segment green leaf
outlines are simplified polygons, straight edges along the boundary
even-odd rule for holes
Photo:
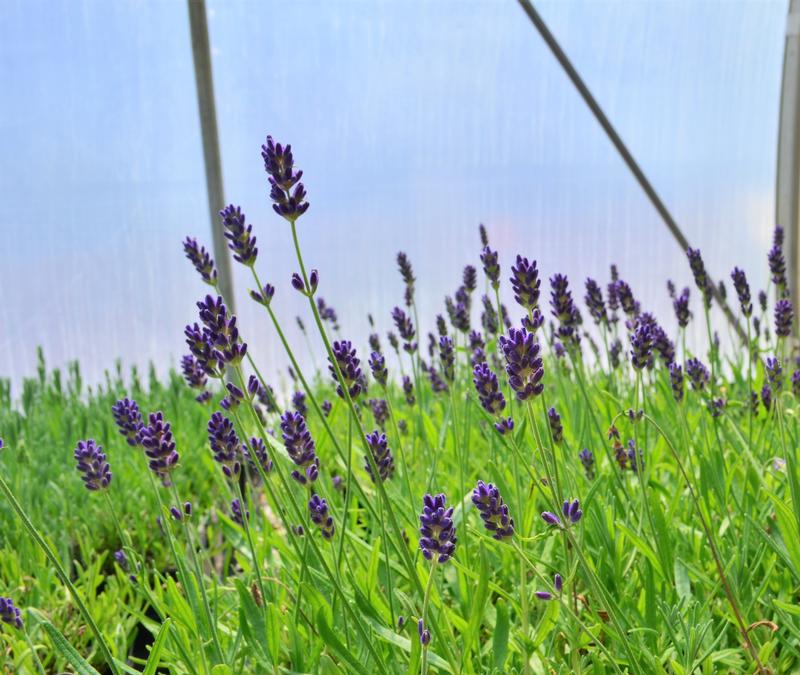
[[[496,605],[496,618],[493,641],[493,647],[494,665],[497,670],[504,673],[504,666],[507,656],[508,650],[509,628],[509,614],[505,602],[498,598]]]
[[[473,597],[468,626],[465,636],[465,658],[469,658],[468,657],[481,625],[485,610],[488,596],[488,591],[489,573],[485,550],[482,541],[480,547],[480,576],[477,588]]]
[[[325,610],[321,608],[317,611],[316,618],[317,628],[321,637],[332,650],[355,671],[364,675],[368,675],[369,673],[361,662],[359,662],[346,646],[341,643],[341,642],[331,629],[327,621]]]
[[[59,631],[48,621],[40,621],[48,635],[56,651],[62,657],[75,669],[77,675],[99,675],[98,671],[93,668],[75,649]]]
[[[166,643],[171,622],[171,619],[166,618],[160,629],[152,646],[150,652],[143,675],[155,675],[157,669],[160,663],[160,657]]]
[[[235,579],[235,584],[238,592],[240,603],[239,612],[241,629],[246,643],[252,650],[254,657],[263,665],[271,665],[268,653],[265,650],[266,629],[263,612],[256,604],[248,588],[240,579]]]

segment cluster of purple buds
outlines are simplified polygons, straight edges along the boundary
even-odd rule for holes
[[[774,311],[775,331],[777,336],[782,337],[788,337],[791,333],[794,316],[792,304],[790,300],[786,299],[780,299],[775,305]]]
[[[329,417],[329,416],[332,411],[332,404],[329,400],[325,399],[321,404],[321,408],[325,417]]]
[[[255,264],[258,251],[256,244],[256,238],[252,233],[252,225],[246,225],[246,218],[240,207],[230,204],[218,213],[225,231],[224,235],[228,242],[228,247],[232,252],[236,261],[251,267]]]
[[[245,399],[245,394],[241,389],[232,383],[227,383],[226,386],[227,394],[220,402],[221,407],[225,410],[230,411],[236,410]]]
[[[444,393],[450,391],[447,383],[439,374],[438,370],[434,367],[430,366],[427,371],[427,375],[431,385],[432,391],[435,393]]]
[[[294,163],[290,145],[283,146],[279,143],[275,144],[271,136],[267,136],[266,144],[262,146],[262,156],[271,187],[270,196],[274,203],[273,208],[277,213],[292,223],[307,211],[309,204],[305,201],[306,192],[301,180],[303,172],[294,170]]]
[[[552,313],[559,323],[558,334],[565,341],[577,341],[579,336],[576,329],[580,322],[580,316],[572,298],[571,292],[568,288],[568,280],[566,276],[561,274],[557,274],[550,278],[551,292],[550,304]]]
[[[5,597],[0,597],[0,621],[7,624],[12,625],[19,629],[23,627],[20,610],[13,603],[12,599]]]
[[[482,263],[484,272],[491,285],[495,290],[499,289],[500,277],[500,268],[498,258],[498,253],[486,245],[483,249],[480,255],[480,259]]]
[[[479,364],[486,361],[485,347],[486,347],[482,334],[478,331],[472,330],[469,335],[469,346],[471,354],[470,358],[470,362],[473,368]]]
[[[294,463],[303,470],[294,470],[291,475],[301,485],[316,481],[318,476],[319,462],[315,452],[315,444],[307,427],[304,417],[299,413],[294,413],[287,411],[281,416],[281,427],[284,444],[288,454]]]
[[[242,509],[242,504],[238,498],[234,498],[231,503],[230,507],[232,520],[240,525],[244,525],[244,521],[250,517],[250,512],[246,508]]]
[[[329,369],[334,381],[337,385],[337,393],[340,398],[345,398],[344,388],[346,387],[350,398],[355,400],[362,391],[360,361],[356,355],[356,351],[349,340],[335,341],[332,346],[333,360],[329,359]],[[341,381],[338,377],[341,372]]]
[[[637,448],[633,439],[628,440],[627,458],[630,464],[630,467],[633,472],[637,474],[644,470],[644,462],[642,448]]]
[[[774,391],[779,392],[783,386],[783,371],[781,363],[779,359],[775,357],[768,357],[764,363],[765,371],[769,385]]]
[[[764,407],[767,412],[771,411],[772,405],[772,391],[769,384],[765,383],[761,390],[761,400]]]
[[[455,330],[466,333],[470,330],[470,315],[471,301],[469,295],[464,287],[460,285],[455,294],[455,301],[449,296],[445,298],[446,311]]]
[[[77,463],[77,467],[86,488],[91,491],[98,491],[106,489],[112,480],[112,475],[107,458],[101,446],[97,445],[94,440],[90,439],[85,441],[79,441],[74,451],[74,458]]]
[[[202,301],[197,303],[204,326],[201,330],[197,323],[186,326],[184,333],[190,350],[206,373],[213,377],[221,377],[226,363],[234,364],[239,363],[246,354],[247,346],[240,340],[235,316],[228,316],[227,309],[219,295],[215,300],[209,295]]]
[[[547,412],[547,416],[552,438],[554,443],[558,444],[563,441],[563,427],[560,416],[554,407],[551,407]]]
[[[692,358],[687,361],[686,366],[686,375],[695,391],[702,391],[704,387],[710,380],[710,375],[708,370],[704,364],[697,358]]]
[[[426,629],[424,623],[423,619],[419,619],[417,624],[419,641],[421,646],[424,648],[427,648],[431,641],[431,636],[430,631]]]
[[[402,310],[398,307],[395,307],[392,312],[392,317],[399,333],[404,342],[403,348],[408,354],[413,354],[417,348],[417,344],[414,340],[416,335],[413,324],[409,316]],[[390,340],[391,343],[391,335]]]
[[[536,261],[529,262],[527,258],[517,255],[516,260],[516,264],[511,267],[512,274],[510,280],[516,302],[529,313],[538,306],[540,291],[540,281]]]
[[[292,397],[292,406],[296,412],[304,417],[306,416],[308,411],[305,401],[306,397],[304,392],[297,390],[299,391],[295,391]]]
[[[420,518],[420,536],[419,545],[423,555],[427,560],[439,563],[447,562],[454,553],[457,541],[452,517],[454,508],[446,506],[446,496],[442,493],[436,495],[426,494],[423,498],[423,508]]]
[[[580,503],[578,499],[564,501],[562,507],[562,511],[564,518],[564,522],[568,524],[576,524],[582,518],[583,512],[580,508]],[[558,515],[550,511],[544,511],[541,516],[545,523],[552,526],[563,527],[562,520]]]
[[[439,341],[439,354],[442,371],[444,378],[447,382],[452,383],[455,378],[455,353],[453,340],[448,336],[442,336]]]
[[[713,418],[719,418],[722,414],[727,405],[727,401],[723,398],[719,397],[720,398],[711,399],[707,402],[707,406],[709,411]]]
[[[617,284],[619,277],[617,266],[613,264],[610,267],[611,280],[607,286],[607,291],[608,307],[612,314],[611,320],[612,322],[616,321],[616,312],[620,309],[620,305]]]
[[[164,421],[162,412],[158,411],[149,415],[147,424],[142,426],[140,433],[141,444],[149,461],[149,467],[159,478],[165,488],[171,486],[170,473],[179,461],[179,455],[175,448],[175,444],[170,424]]]
[[[731,274],[735,290],[737,294],[742,314],[745,317],[751,317],[753,307],[750,289],[745,272],[736,266]]]
[[[667,366],[675,360],[675,346],[668,336],[665,330],[659,324],[655,323],[652,329],[653,348],[658,354],[663,364]]]
[[[312,522],[319,527],[322,535],[327,541],[333,538],[335,529],[333,519],[329,512],[326,500],[321,498],[315,493],[308,502],[309,511]]]
[[[334,308],[326,303],[323,297],[318,297],[316,302],[321,321],[330,323],[331,327],[335,332],[339,331],[338,317]],[[312,276],[314,272],[312,269]]]
[[[371,333],[368,339],[371,352],[375,352],[382,353],[379,335],[376,333]]]
[[[586,295],[585,296],[585,301],[590,314],[597,325],[608,325],[609,320],[601,289],[598,283],[592,278],[587,278],[585,282]]]
[[[264,473],[267,474],[271,472],[273,468],[273,463],[269,456],[263,439],[255,437],[251,437],[249,447],[243,446],[242,452],[251,470],[251,477],[256,478],[261,475],[258,468],[260,466]]]
[[[268,412],[277,412],[278,410],[273,388],[269,385],[260,384],[258,389],[257,396],[259,403],[265,407]]]
[[[688,248],[686,253],[697,286],[703,295],[706,307],[710,307],[713,293],[713,286],[707,274],[703,260],[699,249]]]
[[[540,345],[535,341],[533,333],[529,333],[524,329],[510,328],[508,336],[500,336],[499,342],[506,361],[506,371],[509,377],[509,383],[516,393],[517,398],[521,401],[540,395],[544,388],[542,381],[544,375],[543,360],[539,355]]]
[[[250,290],[250,296],[255,302],[264,306],[269,307],[275,293],[275,287],[267,282],[260,290]],[[305,331],[304,327],[298,316],[297,318],[301,331]]]
[[[130,446],[135,446],[139,445],[139,433],[143,425],[140,411],[138,405],[134,400],[127,398],[123,398],[115,403],[112,407],[112,414],[115,422],[121,435],[125,437]]]
[[[492,483],[486,484],[479,479],[472,495],[472,501],[478,510],[486,528],[495,540],[502,541],[512,538],[514,532],[514,521],[510,516],[508,508],[498,490]]]
[[[679,327],[684,328],[688,325],[692,315],[689,307],[690,291],[688,287],[684,287],[681,293],[673,299],[673,307]]]
[[[191,502],[185,502],[181,508],[175,506],[171,506],[169,510],[171,515],[173,519],[179,522],[189,518],[192,513],[192,506]]]
[[[384,399],[370,399],[369,402],[375,423],[379,428],[384,429],[389,416],[389,410],[387,401]]]
[[[215,460],[221,465],[223,472],[227,478],[234,480],[239,477],[241,469],[242,446],[231,421],[218,412],[214,412],[207,425],[207,432],[210,445]]]
[[[191,388],[203,390],[207,384],[208,380],[205,372],[193,355],[189,354],[182,357],[181,362],[182,373],[186,382]]]
[[[406,402],[410,406],[414,406],[416,400],[414,392],[414,386],[411,379],[408,375],[404,375],[402,379],[402,384]]]
[[[771,279],[778,289],[780,294],[784,295],[787,287],[786,268],[786,264],[781,245],[776,245],[768,252],[768,261],[771,274]]]
[[[578,455],[580,461],[583,466],[586,476],[588,480],[593,480],[595,476],[595,460],[592,452],[587,448],[583,448]]]
[[[483,311],[481,315],[481,324],[487,334],[492,335],[497,334],[499,327],[497,312],[488,295],[483,295],[482,297]]]
[[[473,381],[481,404],[486,411],[493,415],[500,415],[506,406],[506,402],[503,394],[500,389],[498,379],[496,375],[489,367],[487,363],[480,363],[473,369]]]
[[[129,567],[129,561],[127,556],[123,549],[119,549],[113,553],[114,559],[119,566],[123,571],[128,571]]]
[[[370,356],[369,363],[370,369],[373,377],[380,385],[385,387],[387,383],[388,373],[385,362],[384,356],[378,351],[373,351]]]
[[[560,594],[563,588],[563,580],[562,576],[558,573],[554,574],[553,586],[556,592]],[[536,591],[535,594],[538,599],[546,601],[552,600],[554,597],[553,593],[546,591]]]
[[[394,462],[391,450],[388,446],[386,435],[377,431],[371,433],[366,435],[366,441],[378,472],[379,479],[383,482],[389,479],[393,476],[395,468]],[[365,469],[374,483],[375,477],[369,457],[365,457]]]
[[[463,288],[470,294],[476,290],[477,286],[477,272],[475,267],[471,265],[468,265],[464,267],[462,279]]]
[[[413,300],[414,286],[416,279],[414,275],[412,266],[406,253],[401,251],[397,255],[397,264],[406,288],[406,301],[409,306]]]
[[[186,256],[191,262],[200,275],[204,282],[212,286],[216,286],[218,274],[213,261],[205,247],[198,245],[197,239],[188,237],[183,241],[183,248]]]
[[[650,324],[639,321],[631,338],[631,364],[637,370],[641,370],[646,367],[649,369],[653,368],[654,361],[652,353],[652,328]]]
[[[617,338],[611,342],[609,349],[609,358],[612,369],[616,369],[620,366],[623,347],[621,340]]]
[[[632,318],[638,315],[639,311],[639,304],[636,300],[629,284],[622,279],[618,279],[614,284],[616,296],[622,309],[628,317]]]
[[[670,383],[674,399],[678,404],[683,400],[684,396],[685,388],[682,366],[673,362],[668,365],[670,379]]]

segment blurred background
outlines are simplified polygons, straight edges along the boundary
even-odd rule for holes
[[[259,275],[278,287],[273,307],[299,345],[294,316],[307,318],[305,301],[288,284],[295,267],[288,226],[272,212],[259,148],[267,133],[292,144],[312,205],[298,225],[307,263],[321,272],[321,294],[338,312],[342,335],[365,345],[369,310],[384,334],[394,305],[402,303],[402,287],[393,256],[405,249],[415,266],[423,331],[459,284],[464,263],[479,265],[478,223],[486,223],[492,244],[500,249],[504,280],[516,252],[537,259],[544,274],[567,272],[580,299],[586,275],[607,283],[609,263],[615,262],[642,302],[670,328],[674,325],[665,279],[693,287],[685,256],[517,3],[511,0],[282,2],[206,1],[226,201],[241,205],[259,238]],[[183,326],[196,318],[195,302],[207,291],[181,250],[187,233],[212,246],[187,5],[183,0],[1,0],[0,5],[0,234],[0,374],[15,384],[35,372],[37,344],[54,367],[78,358],[87,382],[98,382],[115,361],[167,371],[184,354]],[[775,220],[775,181],[787,2],[615,2],[562,0],[535,4],[692,243],[701,248],[713,278],[727,278],[734,264],[746,268],[755,290],[767,284],[766,254]],[[286,372],[284,355],[261,309],[248,300],[249,276],[234,270],[241,329],[265,373]]]

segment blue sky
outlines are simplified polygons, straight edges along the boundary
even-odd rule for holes
[[[615,261],[644,303],[670,324],[664,279],[688,284],[689,268],[653,210],[514,0],[452,1],[249,2],[208,0],[226,199],[242,206],[260,239],[260,274],[277,285],[276,311],[288,323],[304,308],[287,283],[294,269],[287,230],[271,211],[258,147],[267,133],[293,144],[313,204],[300,226],[306,258],[321,271],[323,295],[340,313],[343,332],[361,345],[366,341],[366,311],[372,311],[384,331],[403,291],[392,260],[398,249],[407,250],[416,267],[424,317],[441,310],[442,297],[456,289],[464,263],[478,263],[477,223],[485,222],[506,266],[517,251],[538,260],[544,273],[567,272],[580,295],[587,275],[606,280],[608,264]],[[120,356],[126,365],[154,360],[163,372],[183,354],[182,330],[204,288],[182,257],[180,242],[188,232],[210,242],[186,6],[182,0],[4,0],[0,5],[0,197],[0,374],[17,381],[34,372],[35,346],[41,344],[53,366],[77,357],[92,382]],[[766,278],[765,251],[773,221],[777,126],[786,2],[538,2],[541,12],[686,232],[718,278],[739,263],[758,280]],[[275,374],[285,361],[258,308],[245,301],[248,278],[236,275],[242,327],[265,369]]]

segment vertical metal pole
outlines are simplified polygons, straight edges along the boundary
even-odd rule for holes
[[[798,308],[800,282],[798,264],[800,257],[800,237],[797,232],[800,225],[800,112],[800,0],[791,0],[788,9],[780,109],[776,189],[776,223],[784,228],[786,241],[785,248],[788,272],[788,279],[793,305]]]
[[[213,84],[211,57],[205,0],[188,0],[192,47],[203,147],[209,212],[213,241],[214,255],[219,277],[219,286],[230,312],[234,313],[234,300],[230,256],[222,228],[219,224],[219,212],[224,206],[223,183]]]

